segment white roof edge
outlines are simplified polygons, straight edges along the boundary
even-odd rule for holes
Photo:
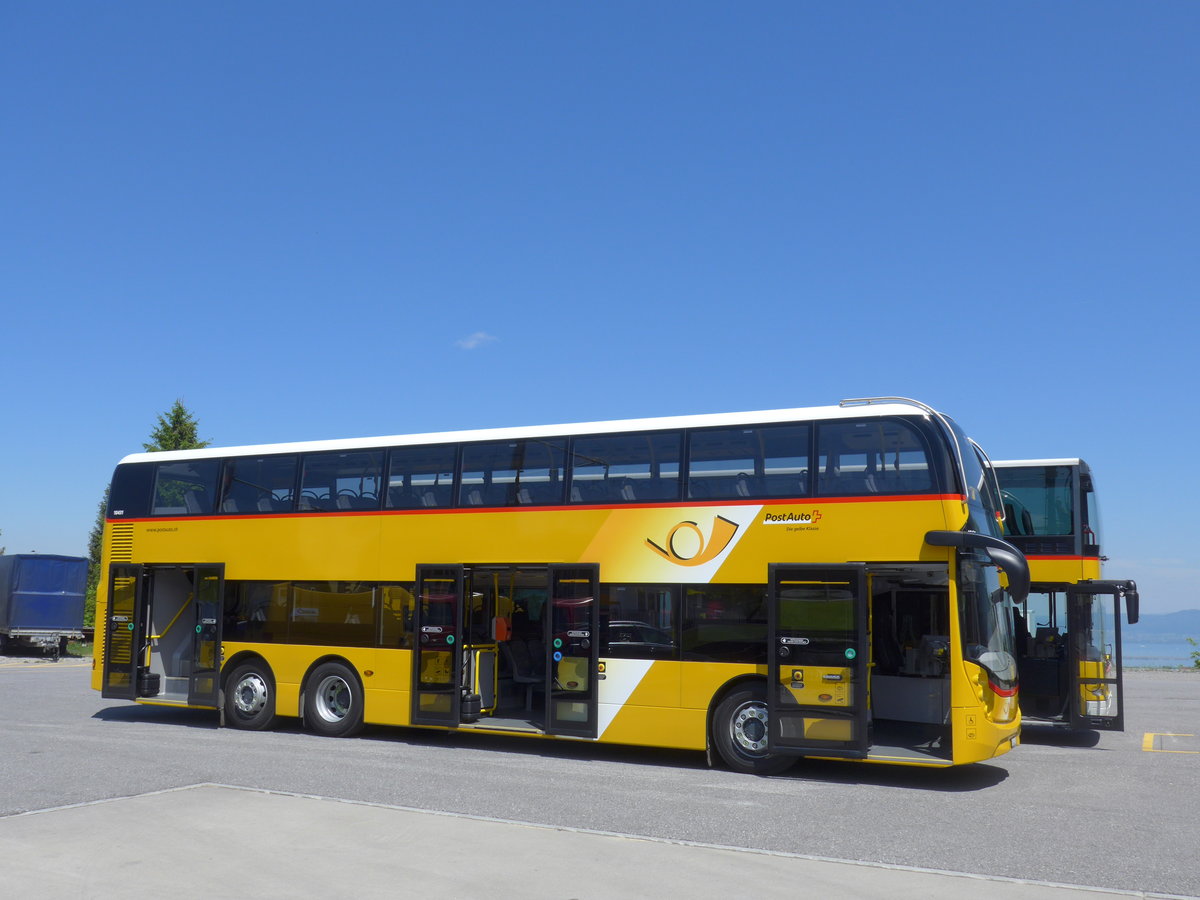
[[[750,424],[764,424],[891,415],[928,415],[922,408],[904,403],[878,403],[867,405],[806,407],[790,409],[601,421],[582,423],[511,427],[389,436],[204,448],[193,450],[131,453],[120,460],[121,464],[151,460],[163,462],[181,459],[197,459],[230,456],[353,450],[413,445],[613,433]]]
[[[992,462],[995,467],[1052,466],[1074,466],[1082,464],[1083,460],[1079,458],[1055,458],[1051,459],[999,460]]]

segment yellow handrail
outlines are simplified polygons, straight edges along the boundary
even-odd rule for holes
[[[179,618],[183,611],[191,604],[193,598],[190,593],[175,615],[162,632],[158,634],[149,635],[150,640],[156,640],[160,639],[166,635]]]

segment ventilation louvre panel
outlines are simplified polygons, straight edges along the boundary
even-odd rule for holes
[[[133,524],[113,524],[111,533],[110,562],[119,563],[133,562]]]

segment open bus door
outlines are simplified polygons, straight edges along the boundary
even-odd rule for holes
[[[550,615],[545,618],[546,638],[546,694],[547,700],[546,733],[595,738],[598,732],[597,706],[598,702],[599,618],[599,566],[594,564],[549,565]]]
[[[224,564],[144,566],[131,564],[113,564],[110,573],[102,688],[102,697],[126,699],[153,698],[159,702],[219,708],[219,679],[224,591]]]
[[[869,747],[867,712],[867,602],[866,569],[864,565],[832,566],[773,564],[769,567],[768,644],[768,749],[771,753],[866,758]]]
[[[145,671],[146,611],[143,596],[143,568],[139,565],[113,564],[110,569],[104,651],[101,695],[105,698],[134,700],[138,697],[139,676]]]
[[[193,575],[194,636],[192,640],[192,657],[188,685],[188,705],[219,707],[219,697],[224,586],[224,565],[196,565]]]
[[[531,729],[548,734],[595,738],[598,733],[599,612],[599,566],[594,564],[561,564],[521,569],[522,585],[535,600],[523,614],[533,620],[518,636],[508,634],[508,623],[497,633],[502,616],[492,616],[502,595],[497,573],[515,573],[514,567],[470,567],[455,565],[417,565],[413,632],[416,638],[413,660],[411,723],[452,728],[480,721],[481,714],[494,715],[500,699],[493,695],[497,647],[519,639],[526,653],[523,671],[510,670],[515,685],[529,686],[524,714],[503,713],[511,728],[519,720]],[[536,708],[531,701],[536,688],[545,700]],[[484,640],[479,633],[487,625],[494,633]],[[517,583],[514,579],[508,590],[515,595]]]
[[[413,632],[416,637],[413,659],[411,722],[417,725],[457,726],[460,721],[461,706],[462,624],[464,569],[463,565],[417,565],[416,570],[416,584]]]
[[[1137,620],[1137,593],[1131,582],[1083,581],[1068,587],[1068,677],[1070,724],[1075,729],[1124,730],[1120,616],[1121,599],[1125,594],[1132,622]]]

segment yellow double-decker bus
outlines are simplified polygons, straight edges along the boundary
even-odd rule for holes
[[[1002,491],[1007,540],[1027,555],[1032,585],[1026,600],[1017,607],[1014,628],[1020,683],[1020,704],[1024,718],[1079,730],[1123,730],[1123,696],[1121,646],[1121,615],[1123,604],[1129,625],[1138,621],[1139,597],[1134,580],[1103,580],[1099,509],[1093,475],[1087,463],[1078,458],[998,461],[995,465]]]
[[[916,401],[871,399],[826,407],[141,454],[125,457],[115,469],[106,521],[93,686],[108,698],[218,710],[225,726],[265,730],[280,717],[297,717],[313,732],[344,737],[369,723],[706,751],[737,771],[772,774],[804,755],[939,767],[990,759],[1017,745],[1019,727],[1010,599],[1023,601],[1029,575],[1022,555],[1000,537],[998,490],[987,460],[951,419]]]

